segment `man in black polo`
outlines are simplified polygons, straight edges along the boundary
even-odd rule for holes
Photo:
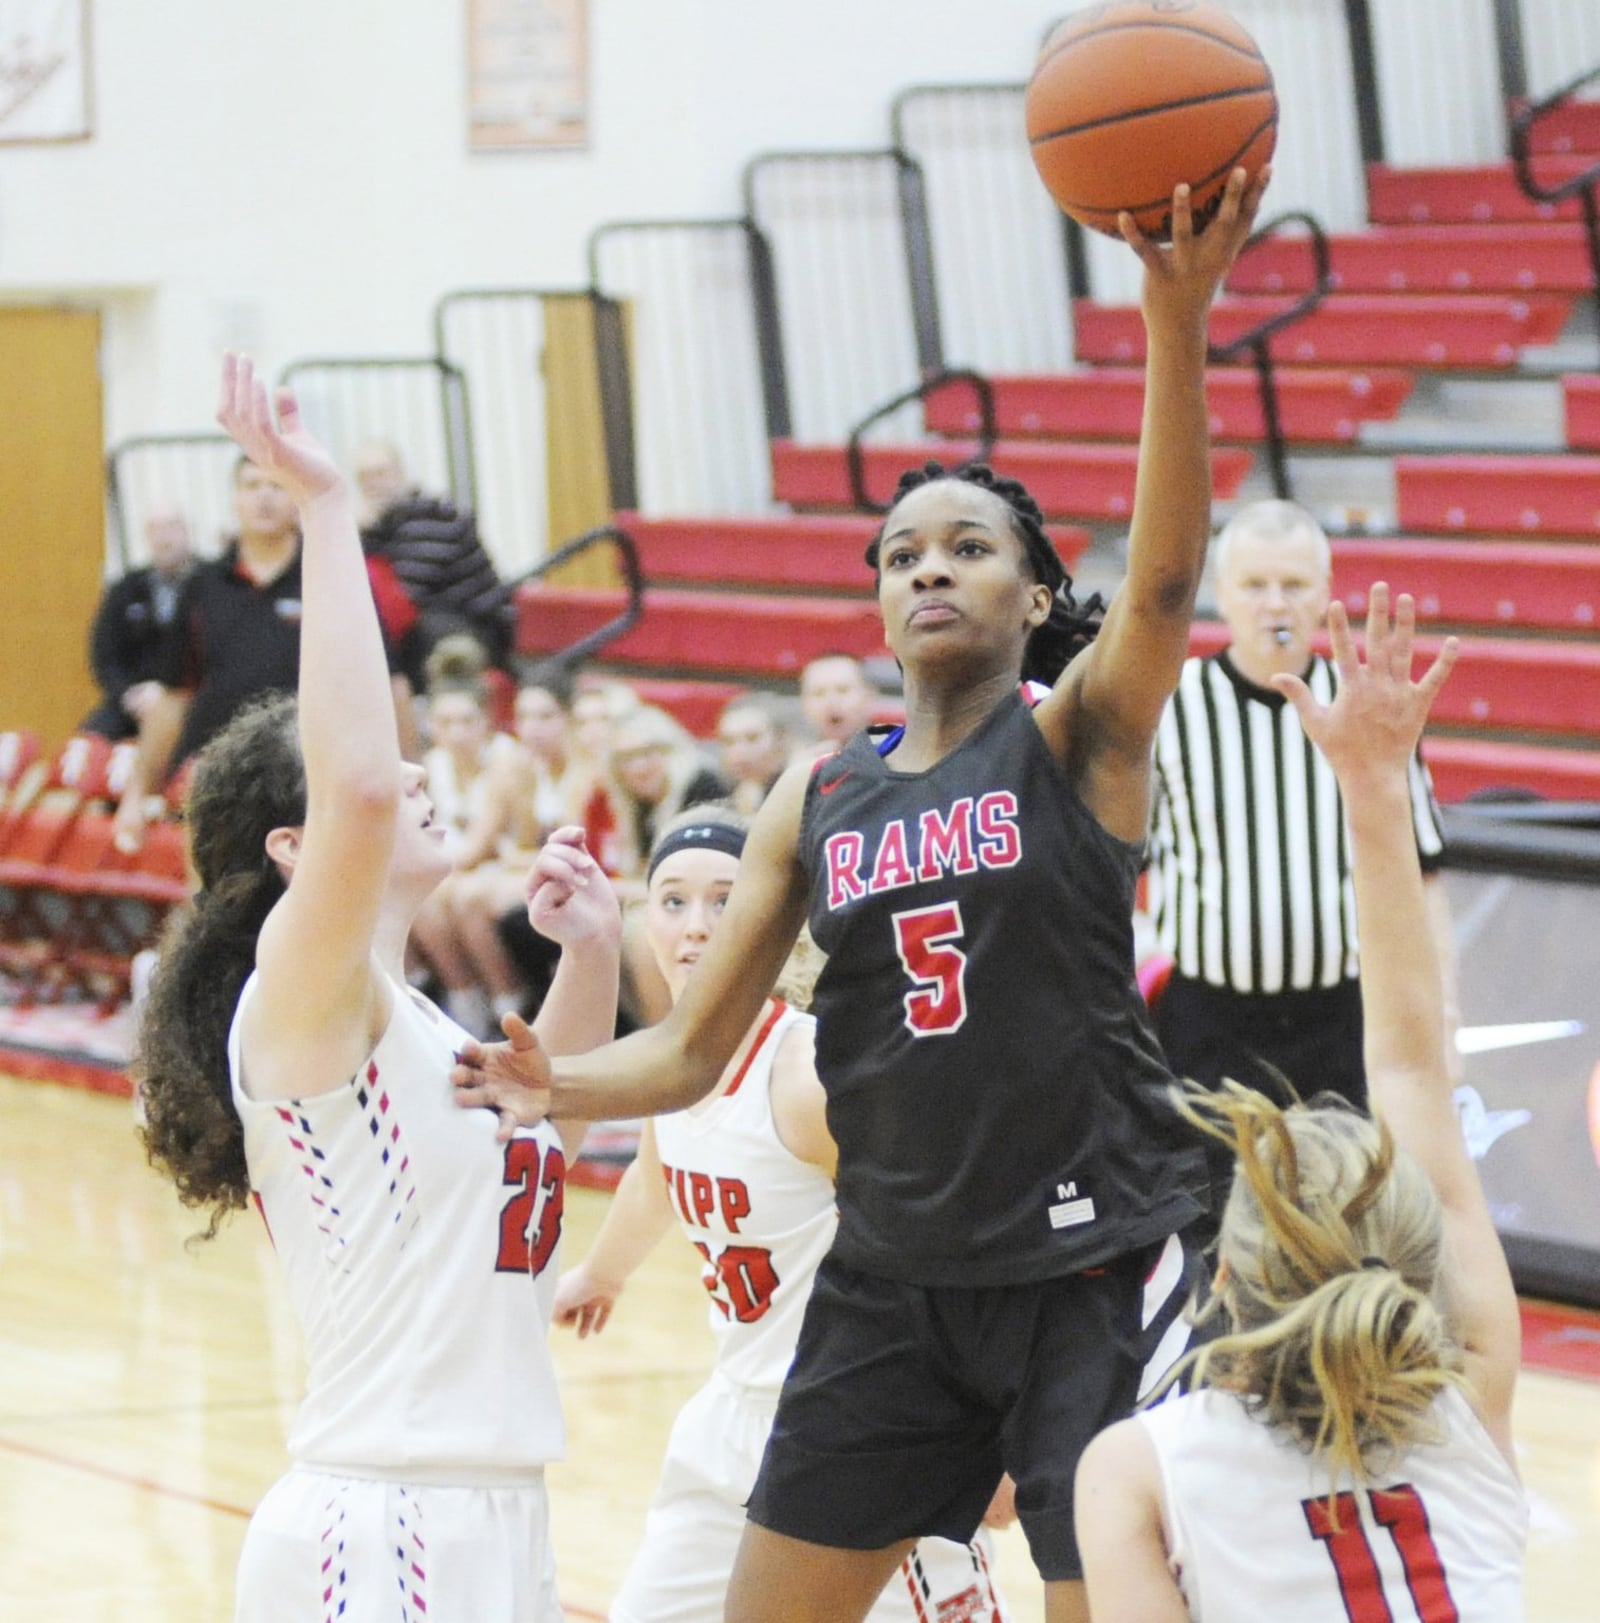
[[[201,748],[250,699],[262,693],[295,690],[298,674],[301,609],[300,536],[293,504],[265,472],[242,457],[234,467],[234,496],[238,535],[220,557],[197,566],[186,581],[177,611],[177,632],[158,678],[164,689],[141,720],[137,763],[117,814],[118,841],[127,850],[141,842],[146,798],[161,789],[171,769]]]
[[[180,510],[161,504],[149,511],[144,529],[149,565],[128,570],[108,587],[95,618],[90,641],[90,664],[102,693],[102,701],[80,725],[80,731],[118,740],[136,736],[140,721],[161,695],[161,674],[167,665],[168,645],[176,639],[178,609],[186,579],[195,565],[188,525]]]

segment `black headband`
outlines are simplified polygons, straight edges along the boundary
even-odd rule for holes
[[[713,850],[740,860],[746,843],[746,832],[724,823],[709,822],[688,824],[673,830],[661,840],[651,857],[646,874],[647,884],[663,861],[683,850]]]

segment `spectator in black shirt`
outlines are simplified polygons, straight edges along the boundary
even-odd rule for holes
[[[119,843],[129,849],[141,842],[146,797],[159,791],[173,767],[203,746],[252,696],[273,691],[293,692],[297,685],[301,610],[299,526],[293,502],[265,472],[241,456],[234,468],[234,497],[238,536],[217,559],[199,565],[187,580],[177,609],[177,631],[158,676],[164,689],[140,724],[138,760],[117,814]]]
[[[116,741],[136,736],[141,721],[161,695],[159,675],[166,662],[168,645],[174,640],[181,589],[194,564],[186,518],[175,507],[161,506],[149,512],[144,530],[150,564],[127,571],[107,588],[93,624],[89,660],[103,699],[81,725],[80,730]]]
[[[482,644],[488,663],[504,669],[513,647],[511,592],[498,575],[479,538],[474,514],[457,508],[449,499],[423,494],[408,477],[395,446],[374,440],[357,452],[355,469],[364,507],[362,537],[367,554],[385,559],[418,610],[418,619],[399,649],[400,667],[418,692],[425,687],[424,665],[434,646],[446,635],[469,634]]]

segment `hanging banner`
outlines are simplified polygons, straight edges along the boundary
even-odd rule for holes
[[[0,144],[40,143],[82,140],[91,134],[90,111],[89,0],[0,0]]]
[[[475,151],[581,148],[587,144],[589,109],[587,46],[588,0],[468,0],[468,107],[470,148]]]

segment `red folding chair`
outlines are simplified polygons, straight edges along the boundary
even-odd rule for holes
[[[58,891],[69,903],[69,920],[47,980],[57,996],[72,988],[96,999],[102,1013],[110,1013],[128,997],[133,957],[157,942],[169,912],[188,901],[193,889],[188,870],[186,829],[175,813],[187,780],[175,778],[168,788],[164,818],[146,825],[144,842],[135,854],[119,851],[110,835],[111,811],[87,813],[85,834],[79,847],[87,859],[82,867],[57,874]],[[118,790],[116,762],[111,771],[112,788]],[[103,815],[106,829],[96,827]]]
[[[32,1001],[40,975],[53,956],[53,938],[66,924],[66,910],[49,899],[60,856],[86,803],[86,791],[104,792],[113,748],[107,740],[89,735],[76,735],[67,741],[50,765],[36,793],[18,808],[0,864],[0,967],[18,978],[20,1002]]]
[[[13,825],[25,805],[31,802],[43,781],[44,769],[35,770],[39,749],[37,737],[31,731],[21,729],[0,732],[0,853],[4,852]]]

